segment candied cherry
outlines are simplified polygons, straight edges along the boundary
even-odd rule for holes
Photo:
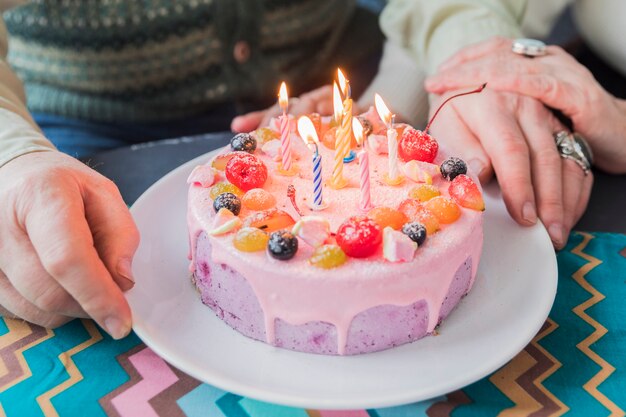
[[[232,157],[228,162],[225,169],[226,178],[233,184],[245,191],[255,188],[259,188],[264,184],[267,179],[268,175],[267,167],[257,158],[253,155],[241,152]]]
[[[374,220],[379,226],[383,229],[388,226],[396,230],[400,230],[405,223],[409,220],[405,214],[400,211],[387,207],[376,207],[370,210],[367,214],[367,216]]]
[[[437,155],[439,147],[438,142],[428,134],[408,126],[404,131],[398,144],[398,154],[404,161],[417,160],[432,163]]]
[[[254,153],[257,147],[257,142],[255,138],[249,133],[239,133],[232,138],[230,142],[231,149],[234,151],[241,151],[249,153]]]
[[[438,218],[424,206],[424,204],[414,199],[407,199],[400,204],[399,209],[402,212],[413,222],[418,222],[425,226],[427,231],[428,235],[432,235],[439,230],[440,226]]]
[[[216,199],[218,195],[225,193],[231,193],[241,198],[244,194],[244,192],[233,184],[223,181],[225,182],[220,182],[216,184],[211,188],[209,192],[209,196],[214,200]]]
[[[449,157],[440,164],[440,170],[441,174],[446,180],[451,181],[459,175],[466,174],[467,172],[467,166],[465,162],[461,159],[457,157]]]
[[[362,258],[367,257],[375,253],[382,241],[382,229],[375,221],[368,217],[359,215],[351,217],[340,225],[336,233],[336,239],[337,243],[348,256],[356,258]]]
[[[238,231],[233,239],[233,244],[236,249],[245,252],[254,252],[263,250],[266,248],[269,237],[267,233],[257,228],[251,227],[244,227]]]
[[[347,259],[346,255],[338,245],[328,244],[316,248],[309,259],[309,263],[310,265],[324,269],[331,269],[339,266],[345,263]]]
[[[236,216],[240,213],[241,209],[241,200],[235,195],[231,193],[223,193],[218,195],[213,202],[213,207],[216,213],[220,211],[220,209],[225,208],[232,212]]]
[[[462,174],[454,178],[450,184],[448,191],[450,195],[460,206],[479,211],[485,211],[485,205],[482,194],[477,185],[471,178]]]
[[[255,188],[246,192],[242,199],[243,206],[251,210],[258,211],[265,210],[273,208],[276,204],[276,198],[272,194],[265,190],[261,188]]]
[[[461,210],[456,202],[448,197],[438,196],[424,203],[425,207],[436,216],[440,223],[447,224],[455,222],[461,216]]]

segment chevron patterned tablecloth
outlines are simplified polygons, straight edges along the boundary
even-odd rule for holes
[[[239,396],[200,382],[170,366],[147,347],[133,334],[121,341],[113,341],[90,320],[75,320],[55,330],[44,329],[25,322],[0,318],[0,416],[16,417],[55,416],[113,416],[308,417],[332,417],[503,416],[625,416],[626,405],[626,235],[573,233],[565,249],[558,253],[559,275],[558,294],[549,318],[535,339],[509,363],[489,376],[463,389],[428,401],[384,409],[337,411],[300,409],[265,403]]]

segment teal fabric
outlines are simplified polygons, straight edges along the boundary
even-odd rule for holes
[[[626,235],[573,233],[567,245],[557,256],[559,270],[558,293],[549,318],[535,339],[509,363],[491,375],[458,391],[423,402],[382,409],[341,411],[307,410],[266,403],[239,396],[199,382],[168,365],[148,348],[134,334],[115,342],[89,320],[75,320],[52,332],[14,320],[0,319],[0,396],[0,415],[11,417],[36,416],[136,416],[140,415],[246,417],[331,417],[496,416],[503,412],[518,416],[623,416],[626,409],[626,324]]]

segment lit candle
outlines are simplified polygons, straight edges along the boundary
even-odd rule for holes
[[[350,138],[342,135],[342,130],[344,110],[340,92],[336,83],[333,84],[333,94],[334,114],[335,120],[338,124],[338,127],[336,131],[335,148],[334,162],[332,176],[330,184],[333,188],[338,189],[342,188],[348,183],[343,176],[343,160],[349,149],[349,144]]]
[[[345,143],[343,148],[345,152],[343,156],[346,159],[350,153],[350,149],[352,133],[352,115],[353,101],[351,98],[351,91],[348,80],[345,77],[340,69],[338,69],[338,79],[341,92],[344,98],[343,105],[343,109],[340,129],[341,140],[346,142]]]
[[[380,96],[376,93],[375,98],[375,106],[380,118],[387,126],[388,154],[388,173],[386,174],[385,181],[391,185],[397,185],[401,183],[403,179],[399,173],[398,160],[398,149],[397,132],[392,124],[394,124],[393,120],[395,116],[391,113]]]
[[[313,210],[321,210],[326,207],[323,202],[322,166],[321,165],[322,159],[319,153],[319,141],[312,121],[306,116],[301,116],[298,121],[298,131],[300,136],[308,147],[313,151],[313,203],[309,205]]]
[[[363,139],[363,129],[362,125],[358,119],[354,117],[353,122],[353,129],[356,141],[362,148],[357,157],[358,157],[360,168],[360,185],[361,197],[359,206],[361,210],[367,212],[373,207],[371,201],[370,182],[369,158],[365,143]]]
[[[281,149],[282,155],[282,160],[281,171],[290,172],[292,166],[291,151],[291,146],[289,122],[289,118],[287,114],[288,104],[288,97],[286,85],[283,81],[280,87],[279,94],[279,105],[283,112],[282,116],[280,116]]]

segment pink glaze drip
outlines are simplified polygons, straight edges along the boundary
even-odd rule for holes
[[[472,285],[474,281],[482,247],[482,213],[462,208],[462,217],[451,225],[444,225],[441,231],[427,239],[426,243],[418,249],[413,262],[390,264],[382,258],[382,248],[370,258],[362,260],[350,259],[343,266],[325,271],[308,265],[307,261],[313,249],[302,241],[297,255],[291,261],[277,261],[264,252],[244,253],[237,250],[232,245],[233,234],[210,238],[213,262],[227,264],[246,278],[253,290],[265,315],[267,343],[274,344],[275,322],[277,317],[294,326],[317,321],[327,322],[337,327],[338,354],[344,353],[349,328],[353,318],[361,312],[380,305],[406,306],[421,300],[425,300],[429,312],[427,329],[430,334],[437,326],[441,308],[458,268],[469,256],[472,260]],[[351,182],[349,186],[341,190],[325,189],[325,197],[331,206],[323,212],[310,212],[304,200],[312,197],[311,161],[301,160],[300,173],[295,178],[272,175],[277,165],[270,157],[256,152],[268,168],[271,178],[264,188],[277,197],[277,207],[289,212],[294,218],[298,218],[286,196],[286,187],[293,183],[298,191],[299,203],[306,215],[320,215],[329,219],[332,232],[354,212],[354,203],[360,199],[359,181],[360,169],[357,163],[346,164],[343,175]],[[189,191],[188,218],[192,262],[191,269],[195,263],[196,242],[200,232],[210,230],[214,214],[208,189],[192,186]],[[396,208],[415,184],[409,180],[394,188],[382,183],[387,163],[386,157],[371,155],[370,164],[372,171],[372,192],[378,204]],[[433,179],[435,185],[444,185],[441,189],[443,196],[447,194],[447,182],[438,176]],[[332,161],[332,152],[321,145],[320,150],[325,160]],[[332,163],[323,166],[325,179],[331,177]],[[243,209],[239,217],[244,218],[252,212]],[[298,141],[291,144],[295,147],[305,145]],[[438,161],[445,159],[441,151]]]

